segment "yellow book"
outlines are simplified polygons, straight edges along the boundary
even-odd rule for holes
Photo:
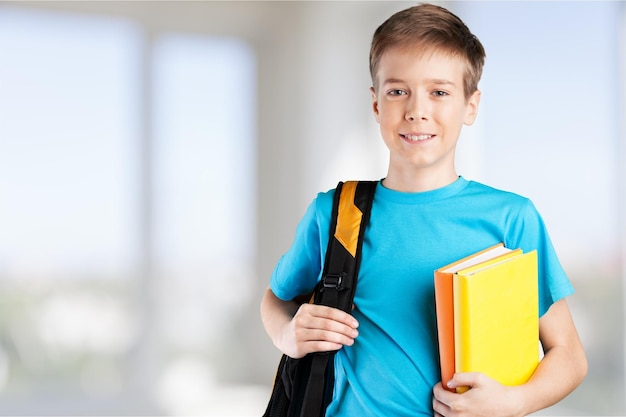
[[[507,256],[512,256],[521,252],[520,248],[515,250],[504,247],[503,243],[499,243],[457,261],[434,271],[434,282],[436,309],[441,376],[444,387],[453,376],[456,370],[455,363],[454,317],[453,276],[457,271],[490,261],[496,257]]]
[[[524,254],[517,250],[459,271],[453,274],[455,366],[457,372],[481,372],[505,385],[517,385],[525,383],[533,373],[539,362],[538,288],[537,277],[537,252],[533,251]],[[456,391],[463,392],[468,388],[461,388]]]

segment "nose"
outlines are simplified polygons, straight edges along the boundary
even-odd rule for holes
[[[414,94],[407,102],[406,110],[405,115],[405,119],[410,122],[413,122],[419,119],[422,120],[427,120],[428,116],[428,103],[425,98],[421,97],[417,94]]]

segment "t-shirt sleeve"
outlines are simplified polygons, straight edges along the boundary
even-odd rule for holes
[[[537,249],[538,261],[539,316],[545,314],[553,303],[574,293],[574,289],[558,258],[543,220],[536,208],[530,200],[525,200],[513,221],[512,232],[509,236],[511,241],[504,243],[509,247],[520,247],[525,253]]]
[[[298,224],[293,241],[289,249],[279,260],[272,274],[270,281],[270,288],[277,297],[285,301],[290,300],[297,296],[309,293],[313,290],[320,278],[323,264],[323,255],[327,245],[329,223],[332,206],[332,199],[334,194],[332,191],[327,193],[320,193],[309,206],[305,214]]]

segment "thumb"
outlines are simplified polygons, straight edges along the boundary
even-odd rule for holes
[[[451,389],[456,389],[460,393],[464,392],[478,385],[479,385],[480,373],[476,372],[462,372],[460,373],[455,373],[452,379],[447,383],[447,387]]]

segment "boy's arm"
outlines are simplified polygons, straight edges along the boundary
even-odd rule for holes
[[[274,344],[281,352],[293,358],[300,358],[311,352],[339,350],[343,345],[352,345],[357,334],[358,323],[353,316],[339,309],[306,303],[302,305],[295,301],[284,301],[280,299],[268,288],[263,297],[261,304],[261,316],[264,327]]]
[[[581,383],[587,372],[587,363],[585,353],[575,327],[566,301],[563,299],[553,304],[545,315],[539,319],[540,337],[544,349],[545,355],[530,380],[523,385],[512,387],[504,386],[480,373],[457,373],[451,381],[450,387],[471,386],[470,390],[463,394],[457,394],[444,390],[440,383],[435,386],[434,391],[433,407],[436,416],[454,417],[458,415],[471,416],[475,415],[488,416],[524,416],[557,403],[571,392]]]

